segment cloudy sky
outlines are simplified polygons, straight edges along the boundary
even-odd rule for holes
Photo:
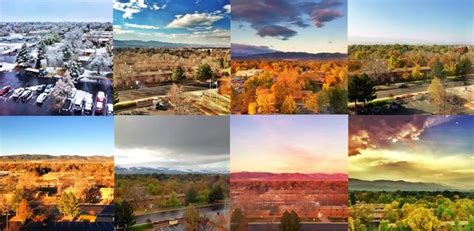
[[[304,116],[292,116],[277,115],[273,116],[231,116],[231,172],[251,171],[281,173],[347,173],[347,116],[332,115]]]
[[[466,116],[351,116],[349,128],[349,169],[350,177],[366,180],[377,180],[381,179],[392,180],[402,180],[414,182],[421,182],[438,183],[461,189],[474,189],[474,138],[474,119]]]
[[[113,117],[84,117],[76,116],[72,117],[58,116],[0,116],[0,155],[35,154],[60,155],[81,155],[85,156],[98,155],[112,156],[114,149],[114,126]]]
[[[205,0],[113,0],[114,35],[114,39],[123,40],[159,41],[176,43],[199,44],[218,46],[230,46],[230,14],[231,10],[229,0],[215,0],[211,1]]]
[[[14,21],[19,22],[30,21],[36,21],[61,22],[65,21],[86,22],[112,22],[112,10],[111,8],[112,0],[0,0],[0,21]]]
[[[229,117],[180,116],[124,116],[126,117],[115,117],[115,143],[116,147],[115,154],[115,160],[116,166],[123,167],[140,167],[169,168],[179,170],[192,170],[196,171],[200,170],[215,171],[221,172],[228,171],[229,161]]]
[[[420,44],[474,44],[474,1],[469,0],[384,0],[359,0],[355,1],[350,1],[348,9],[349,23],[348,28],[349,42],[352,44],[376,44],[397,43]]]
[[[325,52],[347,52],[347,0],[296,0],[292,1],[284,0],[232,0],[232,43],[239,44],[261,46],[268,46],[269,48],[281,51],[294,51],[314,53]]]

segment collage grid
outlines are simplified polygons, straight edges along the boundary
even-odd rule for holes
[[[46,230],[201,231],[295,231],[318,230],[385,231],[409,230],[474,231],[474,10],[474,2],[469,0],[71,0],[0,0],[0,231]]]

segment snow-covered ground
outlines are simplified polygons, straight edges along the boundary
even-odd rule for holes
[[[8,72],[12,71],[16,65],[17,64],[12,63],[8,63],[4,62],[2,63],[0,63],[1,67],[0,68],[0,72],[4,72],[2,71]]]

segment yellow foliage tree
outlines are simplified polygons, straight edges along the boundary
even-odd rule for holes
[[[257,95],[256,101],[259,115],[260,114],[270,114],[274,113],[275,109],[275,97],[273,93],[268,89],[264,89],[260,88],[256,90],[256,97]]]
[[[304,101],[304,108],[305,108],[310,111],[315,113],[319,112],[318,98],[316,94],[311,92],[306,95]]]
[[[280,113],[285,114],[293,114],[296,112],[297,106],[296,108],[296,103],[291,95],[287,95],[289,96],[286,96],[284,101],[280,109]]]

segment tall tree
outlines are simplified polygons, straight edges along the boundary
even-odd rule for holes
[[[59,211],[66,216],[70,217],[72,219],[79,215],[79,202],[75,195],[71,192],[64,192],[62,195],[58,205]]]
[[[119,228],[123,228],[127,231],[131,226],[135,224],[135,216],[133,210],[133,209],[130,204],[126,201],[121,201],[123,202],[116,202],[115,205],[115,226]]]
[[[291,95],[287,95],[280,109],[280,113],[285,114],[293,114],[296,112],[297,108],[296,103],[294,99]]]
[[[29,55],[26,43],[24,43],[20,49],[16,58],[16,62],[18,66],[23,67],[28,67],[29,65],[30,59],[30,55]]]
[[[185,204],[187,205],[193,203],[195,203],[199,201],[198,194],[195,188],[195,187],[191,186],[193,187],[188,188],[190,189],[185,193]]]
[[[348,86],[349,91],[348,92],[348,97],[349,101],[354,102],[357,107],[357,102],[363,102],[365,107],[367,102],[369,102],[374,99],[376,98],[375,87],[374,88],[375,83],[371,80],[367,74],[364,74],[360,76],[359,75],[355,75],[350,78]]]
[[[173,82],[177,82],[185,79],[184,70],[181,65],[177,65],[173,71],[171,78]]]
[[[298,216],[294,210],[292,210],[290,214],[287,210],[283,214],[283,215],[280,220],[280,230],[283,231],[297,231],[301,230],[302,225],[301,225],[299,216]]]
[[[230,229],[232,231],[247,231],[247,226],[248,222],[246,217],[244,213],[238,208],[236,208],[233,212],[231,216],[231,220]]]
[[[186,221],[188,228],[187,226],[187,230],[193,231],[197,230],[200,217],[199,212],[194,206],[192,204],[188,206],[184,213],[184,220]]]
[[[213,78],[214,74],[210,65],[208,64],[200,64],[196,72],[196,79],[203,81],[208,80]]]

